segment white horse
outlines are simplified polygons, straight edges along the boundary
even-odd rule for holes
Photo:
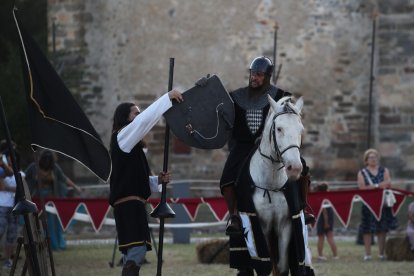
[[[286,199],[284,193],[280,190],[288,180],[294,181],[299,179],[302,170],[302,166],[299,149],[301,144],[301,138],[304,128],[301,121],[300,113],[303,106],[303,99],[299,98],[295,104],[290,101],[290,97],[285,97],[276,102],[269,96],[270,108],[260,144],[258,148],[252,156],[249,167],[251,177],[256,187],[252,196],[258,218],[267,243],[271,261],[273,266],[273,271],[282,275],[288,275],[289,271],[288,256],[288,248],[292,232],[292,223]]]

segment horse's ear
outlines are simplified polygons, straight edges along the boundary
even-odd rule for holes
[[[273,112],[277,113],[278,107],[278,105],[276,101],[269,95],[267,95],[268,97],[269,102],[271,107],[273,111]]]
[[[304,103],[303,97],[301,97],[296,101],[295,106],[299,113],[300,113],[303,107]]]

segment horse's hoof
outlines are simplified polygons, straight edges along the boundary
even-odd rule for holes
[[[242,231],[241,220],[239,216],[235,215],[231,215],[227,223],[226,232],[225,230],[226,235],[231,236],[238,236],[242,235]]]

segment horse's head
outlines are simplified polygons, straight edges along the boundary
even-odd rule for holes
[[[303,99],[301,96],[295,103],[291,102],[291,97],[285,97],[276,102],[269,95],[269,100],[271,109],[269,113],[268,123],[270,128],[269,133],[269,139],[271,142],[273,150],[273,155],[283,163],[289,180],[297,180],[300,176],[302,170],[302,166],[299,149],[301,145],[301,138],[304,128],[302,124],[300,115],[303,105]]]

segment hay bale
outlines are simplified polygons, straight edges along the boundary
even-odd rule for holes
[[[411,251],[410,247],[410,243],[408,239],[408,237],[397,237],[393,238],[389,238],[386,243],[385,248],[385,252],[388,260],[397,261],[414,261],[414,251]]]
[[[200,263],[209,264],[213,263],[228,264],[229,262],[229,245],[228,240],[224,240],[214,239],[216,240],[211,240],[203,242],[197,245],[196,248],[198,259]]]

